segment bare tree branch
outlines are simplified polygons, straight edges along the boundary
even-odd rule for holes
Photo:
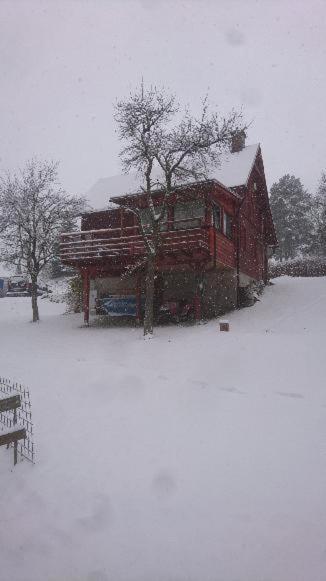
[[[68,197],[58,184],[57,177],[58,164],[50,162],[40,162],[34,159],[27,163],[25,168],[14,174],[7,173],[0,179],[0,239],[3,249],[0,260],[15,265],[19,264],[30,277],[32,284],[32,295],[33,321],[38,320],[37,291],[37,282],[40,272],[53,257],[57,246],[59,233],[64,230],[67,223],[77,217],[84,208],[84,199],[75,197]]]
[[[227,117],[220,117],[216,111],[210,112],[207,95],[202,102],[201,112],[198,118],[191,116],[190,112],[186,109],[181,119],[177,120],[180,107],[174,95],[169,95],[165,90],[154,87],[146,89],[142,83],[139,89],[129,95],[127,99],[120,101],[116,104],[115,117],[118,127],[119,137],[125,144],[120,153],[124,171],[136,170],[140,180],[140,189],[146,197],[149,228],[144,229],[141,209],[137,214],[140,228],[147,252],[147,273],[144,333],[151,333],[153,328],[153,312],[154,278],[157,257],[162,247],[161,231],[160,225],[165,215],[171,194],[177,185],[192,179],[206,179],[210,167],[218,165],[222,153],[229,147],[233,133],[244,129],[241,112],[232,111]],[[158,184],[162,194],[160,204],[160,209],[156,211],[157,206],[153,197],[153,187]],[[161,176],[155,178],[155,173],[159,169]]]

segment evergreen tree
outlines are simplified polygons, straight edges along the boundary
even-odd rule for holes
[[[322,256],[326,256],[326,172],[324,171],[321,175],[320,181],[314,201],[314,216],[315,230],[314,251],[318,254]]]
[[[312,200],[309,194],[304,188],[299,178],[286,174],[277,182],[272,185],[270,193],[270,203],[279,244],[276,254],[281,260],[286,259],[293,258],[300,252],[305,253],[311,248],[313,233],[311,212],[312,204]]]

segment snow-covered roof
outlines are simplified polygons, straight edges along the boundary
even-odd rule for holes
[[[110,198],[126,194],[135,193],[140,190],[140,184],[139,177],[134,172],[129,174],[117,175],[100,179],[87,191],[86,196],[90,204],[94,209],[99,210],[104,209],[108,207]]]
[[[256,144],[247,146],[238,152],[232,153],[231,152],[226,154],[222,157],[220,166],[212,173],[211,178],[215,179],[228,188],[239,186],[246,185],[255,161],[258,152],[259,144]]]
[[[209,175],[209,178],[216,180],[228,188],[244,185],[246,185],[258,152],[259,144],[247,146],[239,152],[223,154],[221,161],[220,166]],[[89,202],[92,207],[97,210],[103,209],[108,207],[110,198],[118,197],[127,194],[138,193],[141,189],[141,183],[138,175],[134,173],[117,175],[106,178],[100,178],[86,194]]]

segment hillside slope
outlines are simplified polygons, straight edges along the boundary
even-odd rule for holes
[[[82,328],[80,316],[62,314],[64,306],[40,301],[41,323],[32,326],[29,299],[0,299],[1,353],[0,375],[21,381],[30,387],[36,431],[37,459],[35,467],[23,461],[12,471],[12,457],[6,449],[0,449],[1,513],[0,542],[1,579],[5,581],[291,581],[323,581],[326,577],[325,535],[326,531],[326,409],[325,364],[326,279],[277,279],[254,307],[230,314],[231,333],[219,333],[217,321],[194,327],[168,327],[157,329],[155,340],[143,342],[140,329]]]

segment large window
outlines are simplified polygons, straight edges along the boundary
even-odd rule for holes
[[[168,218],[168,209],[166,206],[164,209],[164,212],[160,220],[160,231],[167,231],[168,227],[168,222],[167,224]],[[155,209],[155,214],[158,215],[162,213],[163,207],[161,206],[156,206]]]
[[[232,239],[233,233],[233,226],[232,217],[228,214],[225,212],[224,211],[223,218],[223,233],[230,239]]]
[[[144,232],[149,233],[152,231],[152,224],[150,208],[140,209],[140,219]]]
[[[152,213],[150,209],[149,208],[145,208],[140,211],[140,215],[142,226],[143,224],[144,231],[148,234],[152,232]],[[163,216],[160,221],[160,230],[162,231],[166,231],[167,229],[167,208],[165,208],[165,211]],[[155,206],[155,215],[159,215],[162,210],[162,206]]]
[[[195,228],[200,226],[202,220],[205,216],[205,206],[203,202],[199,201],[191,201],[193,202],[177,203],[174,208],[174,229],[182,229]]]

